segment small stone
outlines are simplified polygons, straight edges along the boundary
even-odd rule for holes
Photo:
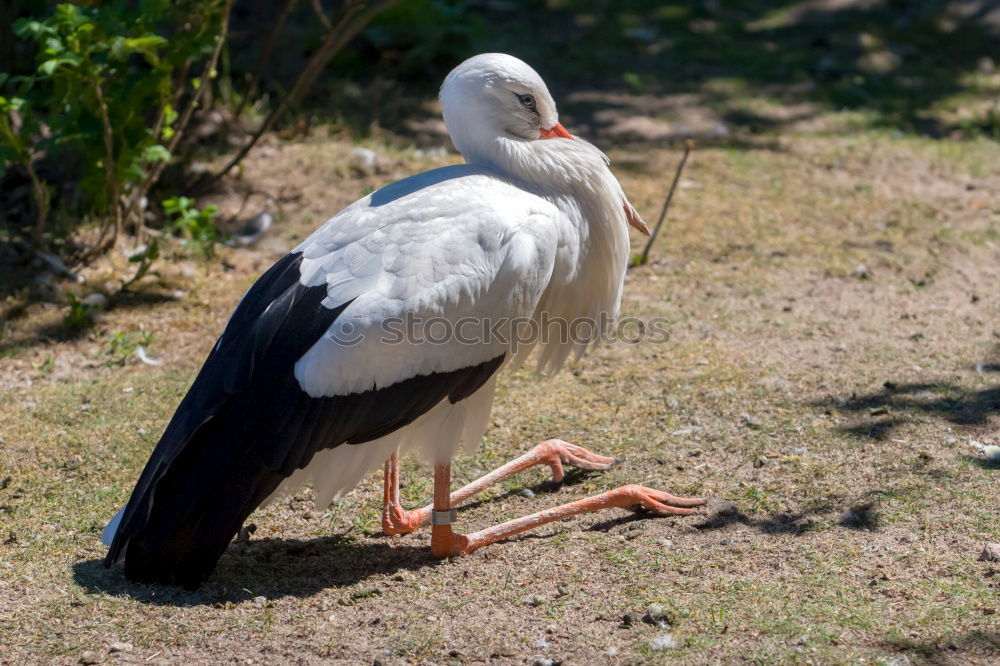
[[[542,595],[531,595],[523,600],[525,604],[534,607],[540,606],[546,602],[546,598]]]
[[[622,618],[621,626],[627,628],[635,626],[641,623],[642,618],[638,612],[633,611],[624,615]]]
[[[649,645],[650,649],[654,651],[661,651],[671,649],[677,647],[677,643],[671,633],[665,633],[657,636],[652,639]]]
[[[754,430],[758,430],[761,428],[761,424],[753,418],[747,413],[743,413],[740,417],[744,425],[749,428]]]
[[[555,666],[555,661],[551,659],[544,658],[542,659],[538,659],[533,662],[533,666]]]
[[[131,652],[133,649],[133,645],[129,643],[121,642],[114,642],[109,647],[109,653],[127,652]]]
[[[852,277],[863,280],[869,279],[871,276],[871,272],[866,265],[862,263],[857,266],[852,272]]]
[[[671,539],[667,538],[663,538],[658,541],[658,544],[665,548],[669,548],[673,546],[673,543]]]
[[[720,542],[721,544],[721,545],[725,546],[729,545],[730,541],[729,539],[724,539]]]
[[[351,166],[362,175],[372,175],[382,166],[378,154],[372,150],[361,147],[357,147],[351,150]]]
[[[605,653],[610,656],[614,656],[618,655],[620,650],[617,646],[610,646],[606,648]]]
[[[241,543],[245,544],[249,542],[251,537],[256,531],[256,525],[251,523],[240,528],[236,539],[237,543]]]
[[[261,596],[254,597],[253,602],[258,605],[263,605],[267,603],[267,599],[266,597],[261,595]]]
[[[668,628],[671,623],[671,619],[669,611],[659,604],[653,603],[648,606],[646,613],[642,620],[647,623],[662,628]]]
[[[986,543],[984,548],[977,561],[990,562],[1000,562],[1000,543]]]
[[[527,498],[532,498],[536,495],[535,494],[531,489],[527,488],[525,488],[519,493],[523,496]]]
[[[1000,461],[1000,446],[991,444],[989,445],[985,444],[970,438],[968,444],[977,449],[987,457],[988,459]]]
[[[103,310],[107,308],[108,304],[108,298],[102,293],[96,291],[85,296],[81,301],[83,304],[94,308]]]
[[[100,659],[98,655],[93,651],[84,651],[81,655],[79,659],[79,663],[86,665],[91,665],[100,663]]]
[[[232,240],[227,244],[245,247],[249,247],[259,242],[273,225],[274,221],[273,217],[268,211],[261,211],[247,220],[240,229],[233,233]]]

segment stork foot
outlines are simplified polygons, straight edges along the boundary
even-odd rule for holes
[[[533,528],[572,516],[613,508],[635,509],[643,508],[657,515],[687,515],[694,512],[694,508],[705,504],[705,499],[681,497],[632,483],[598,495],[508,521],[492,527],[464,535],[454,535],[465,540],[457,543],[458,554],[466,554]]]
[[[567,464],[581,469],[593,471],[608,470],[615,462],[615,458],[604,456],[594,453],[583,447],[557,439],[550,439],[537,444],[527,455],[527,459],[533,464],[545,464],[550,467],[553,482],[558,483],[562,482],[565,476],[563,465]]]
[[[405,510],[398,504],[386,504],[382,516],[382,530],[385,535],[390,536],[402,535],[412,533],[421,527],[427,519],[429,512],[423,509],[417,510]]]

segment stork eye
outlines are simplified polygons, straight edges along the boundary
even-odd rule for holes
[[[532,95],[528,94],[517,94],[518,100],[521,105],[533,111],[537,110],[536,109],[536,103],[535,99]]]

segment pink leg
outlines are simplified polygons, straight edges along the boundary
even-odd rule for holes
[[[528,452],[488,474],[459,489],[450,495],[449,506],[455,506],[485,489],[519,472],[534,466],[544,464],[550,467],[553,481],[560,482],[564,479],[563,463],[587,470],[607,470],[615,462],[614,458],[598,455],[582,447],[556,439],[550,439],[540,443]],[[385,472],[385,508],[383,514],[383,532],[388,535],[409,533],[430,522],[433,504],[411,511],[404,510],[399,502],[398,479],[398,452],[386,461]]]
[[[464,535],[453,533],[451,524],[435,524],[432,528],[431,553],[437,557],[446,557],[471,553],[480,548],[533,528],[571,516],[611,508],[628,508],[641,506],[657,515],[684,515],[693,513],[693,508],[705,504],[702,498],[685,498],[633,484],[624,486],[598,495],[502,523],[493,527]],[[450,465],[435,466],[435,493],[434,510],[445,516],[449,510]]]

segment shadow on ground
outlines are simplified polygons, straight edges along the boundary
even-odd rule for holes
[[[442,77],[458,61],[478,52],[503,51],[532,62],[550,85],[570,126],[586,125],[591,136],[668,139],[694,135],[732,145],[750,145],[739,135],[775,132],[806,123],[826,112],[852,111],[861,125],[938,137],[957,132],[1000,137],[1000,109],[987,102],[998,93],[997,68],[1000,63],[1000,8],[992,2],[870,0],[756,2],[749,0],[660,2],[656,0],[571,0],[543,5],[523,1],[463,3],[462,11],[447,14],[446,2],[432,3],[409,0],[375,20],[335,62],[337,75],[362,84],[352,95],[337,94],[337,81],[325,80],[313,91],[312,103],[329,108],[331,95],[338,100],[340,111],[367,127],[375,114],[380,125],[396,129],[412,123],[416,100],[432,97]],[[275,66],[276,80],[286,80],[296,69],[302,54],[292,47]],[[976,98],[987,103],[969,106],[970,113],[942,113],[943,103],[958,96],[966,103]],[[261,41],[254,30],[246,30],[242,57],[252,61]],[[253,16],[258,23],[278,10],[270,7]]]
[[[840,428],[841,432],[855,436],[881,441],[887,439],[897,427],[908,422],[916,415],[928,415],[944,419],[953,424],[963,426],[986,426],[994,415],[1000,415],[1000,385],[971,390],[943,380],[935,382],[905,383],[885,382],[881,391],[861,395],[853,394],[847,399],[828,399],[812,403],[817,406],[849,413],[863,415],[862,420],[852,425]],[[982,373],[1000,373],[1000,364],[990,363],[979,368]]]
[[[45,307],[55,306],[53,315],[40,318],[36,323],[13,334],[0,329],[0,357],[16,351],[48,343],[76,340],[88,334],[94,326],[102,309],[77,310],[75,318],[70,314],[71,308],[54,303],[54,301],[64,302],[64,297],[51,294],[40,294],[36,291],[24,292],[23,296],[17,296],[4,306],[2,290],[0,290],[0,318],[4,323],[17,321],[27,314],[29,308],[37,303],[46,303]],[[136,291],[116,292],[109,297],[104,310],[121,309],[136,309],[156,306],[175,301],[177,297],[146,287]]]
[[[440,563],[430,555],[428,531],[428,542],[422,546],[392,545],[386,541],[360,542],[341,536],[322,537],[306,541],[278,539],[255,539],[247,543],[234,542],[223,555],[215,571],[203,587],[193,592],[170,586],[133,583],[125,579],[120,565],[105,569],[102,559],[81,561],[73,565],[73,580],[88,592],[128,597],[156,605],[189,606],[243,601],[260,596],[271,599],[287,596],[308,597],[327,589],[350,586],[380,574],[390,574],[403,570],[417,570]],[[563,485],[575,485],[591,477],[595,473],[574,469],[568,471],[562,484],[544,481],[529,488],[536,494],[558,490]],[[498,496],[463,505],[461,511],[521,494],[524,490],[516,489]],[[516,539],[544,536],[527,534],[512,537]]]
[[[727,503],[704,521],[692,525],[697,529],[703,531],[723,530],[734,525],[739,525],[751,527],[764,534],[775,535],[789,534],[794,535],[803,534],[815,528],[816,520],[810,516],[821,511],[805,511],[792,513],[786,512],[777,512],[764,516],[751,516],[732,504]]]
[[[134,583],[125,579],[120,565],[106,570],[101,559],[76,562],[73,567],[73,580],[87,592],[129,597],[149,604],[169,606],[193,606],[242,601],[259,597],[269,600],[287,596],[309,597],[329,588],[341,588],[361,582],[374,575],[417,570],[440,562],[431,556],[429,548],[383,543],[358,542],[339,535],[308,540],[256,539],[246,544],[233,543],[220,560],[216,570],[202,588],[189,592],[178,587]],[[378,592],[355,591],[355,596],[373,594]]]
[[[920,659],[920,663],[936,665],[967,663],[966,658],[971,654],[979,654],[996,658],[1000,653],[1000,632],[993,630],[974,630],[957,635],[926,640],[907,638],[890,639],[883,642],[883,646],[887,650],[912,654]]]

